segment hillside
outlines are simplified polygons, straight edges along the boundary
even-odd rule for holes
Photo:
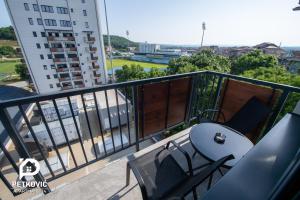
[[[123,37],[114,35],[112,35],[110,36],[111,40],[111,44],[113,48],[121,50],[119,49],[125,49],[129,46],[128,45],[131,47],[137,47],[138,45],[138,43],[131,41]],[[109,45],[108,44],[108,39],[107,35],[103,35],[104,43],[105,46]]]

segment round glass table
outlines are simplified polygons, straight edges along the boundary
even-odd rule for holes
[[[207,159],[211,161],[216,161],[221,158],[228,155],[233,154],[234,159],[228,161],[223,165],[226,167],[232,167],[253,147],[253,143],[246,137],[240,133],[228,127],[215,123],[203,123],[196,125],[191,129],[190,134],[190,140],[192,145],[196,151],[198,153]],[[216,133],[220,133],[226,136],[224,144],[218,143],[214,140]]]

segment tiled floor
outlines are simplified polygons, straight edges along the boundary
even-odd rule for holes
[[[66,185],[63,187],[52,192],[45,196],[41,196],[40,199],[46,200],[50,199],[65,200],[85,200],[99,199],[97,200],[111,199],[138,200],[142,199],[139,187],[135,178],[131,172],[131,179],[129,187],[125,187],[126,167],[127,158],[125,157],[108,164],[108,165],[103,168],[96,171],[71,183]],[[193,150],[188,140],[186,133],[188,133],[189,129],[184,131],[173,136],[148,147],[132,155],[138,156],[166,143],[168,141],[174,139],[182,145],[184,149],[188,151],[191,156],[193,154]],[[205,194],[208,182],[207,180],[197,188],[198,197],[201,198]],[[187,165],[183,156],[175,150],[175,156],[178,160],[178,161],[183,168],[187,168]],[[208,162],[197,154],[193,160],[193,166],[198,166],[202,164]],[[221,176],[217,171],[214,175],[213,182],[214,184]],[[187,196],[187,199],[191,199],[191,194]],[[222,172],[225,172],[224,168]]]

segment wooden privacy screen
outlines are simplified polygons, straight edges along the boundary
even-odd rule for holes
[[[139,125],[140,129],[139,134],[140,137],[145,137],[154,134],[163,130],[168,127],[170,127],[180,123],[184,121],[186,116],[187,106],[189,101],[191,82],[191,78],[183,78],[175,80],[157,83],[142,85],[144,86],[139,86],[138,91],[139,118]]]
[[[226,121],[230,120],[234,114],[238,112],[245,103],[251,98],[255,96],[259,99],[264,103],[272,108],[276,102],[277,99],[280,93],[279,91],[276,91],[271,88],[265,87],[244,82],[234,80],[230,79],[224,80],[224,82],[219,103],[219,107],[221,111],[225,114]],[[251,141],[255,143],[261,131],[267,120],[263,121],[255,131],[245,134]],[[220,114],[218,118],[218,122],[224,122]]]

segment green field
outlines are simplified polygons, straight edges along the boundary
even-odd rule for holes
[[[169,65],[161,64],[150,63],[144,62],[134,61],[122,59],[113,59],[113,67],[120,67],[124,65],[126,65],[130,66],[132,64],[140,65],[141,67],[148,68],[165,68]],[[106,60],[107,68],[110,69],[111,67],[110,61],[108,60]]]
[[[20,63],[21,62],[9,61],[7,62],[0,62],[0,73],[4,73],[9,74],[15,73],[15,65]]]

